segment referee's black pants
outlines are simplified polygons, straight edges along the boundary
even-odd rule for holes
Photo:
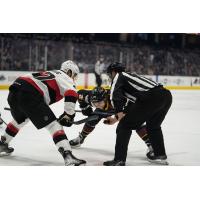
[[[137,102],[131,105],[126,115],[119,123],[117,127],[116,133],[117,135],[116,140],[115,151],[115,155],[114,160],[121,160],[126,161],[128,146],[132,130],[136,130],[138,128],[144,123],[146,122],[147,131],[154,151],[155,156],[166,155],[164,142],[162,130],[161,125],[172,103],[172,96],[169,90],[165,89],[162,87],[158,87],[146,92],[145,92],[138,98]]]

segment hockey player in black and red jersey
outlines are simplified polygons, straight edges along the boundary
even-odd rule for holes
[[[93,115],[96,111],[99,111],[114,112],[114,110],[111,104],[110,97],[110,89],[105,89],[102,87],[96,87],[92,90],[79,90],[78,92],[79,96],[78,101],[83,115],[89,116]],[[94,130],[96,126],[100,121],[103,117],[103,116],[96,120],[90,121],[84,124],[82,131],[78,134],[80,135],[74,139],[70,140],[70,145],[73,147],[80,147],[83,143],[87,136]],[[146,130],[146,126],[142,125],[136,129],[136,131],[139,137],[144,141],[148,148],[148,152],[153,150]],[[105,123],[109,120],[109,116],[104,122]],[[93,107],[95,108],[93,112]]]
[[[78,66],[72,61],[69,60],[61,64],[61,70],[39,72],[33,73],[22,76],[16,79],[9,89],[8,102],[10,106],[11,112],[13,119],[7,126],[4,133],[1,137],[0,144],[0,154],[10,154],[15,150],[9,146],[10,141],[16,136],[21,128],[30,120],[34,124],[37,129],[46,128],[49,132],[52,137],[55,144],[63,157],[66,166],[70,165],[75,166],[81,165],[86,163],[86,161],[78,159],[72,154],[71,147],[69,143],[68,139],[63,129],[63,126],[71,127],[75,114],[75,106],[78,96],[75,87],[74,81],[77,77],[79,72]],[[49,106],[50,105],[57,102],[64,98],[64,113],[60,116],[58,120],[52,111]]]

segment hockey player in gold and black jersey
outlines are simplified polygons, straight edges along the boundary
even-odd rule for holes
[[[78,91],[79,97],[78,99],[83,116],[84,115],[89,116],[96,112],[97,111],[103,111],[112,112],[112,110],[114,114],[114,110],[111,104],[110,97],[110,91],[109,89],[105,89],[102,87],[96,87],[92,90],[80,90]],[[83,143],[87,136],[94,130],[96,126],[100,121],[100,120],[105,117],[100,117],[99,119],[91,121],[85,123],[83,128],[78,137],[75,138],[70,141],[70,145],[73,147],[80,147]],[[151,144],[146,130],[146,128],[144,124],[143,126],[139,127],[136,131],[140,138],[144,141],[147,146],[149,151],[153,151],[152,150]],[[104,120],[105,125],[109,120],[109,117],[106,117],[108,118]],[[95,108],[93,112],[93,107]]]

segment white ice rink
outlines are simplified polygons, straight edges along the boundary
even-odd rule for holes
[[[163,131],[168,159],[170,165],[184,165],[189,166],[200,165],[200,91],[185,91],[176,90],[172,91],[173,97],[173,104],[163,124]],[[61,156],[58,152],[48,132],[44,129],[38,131],[31,122],[26,125],[11,143],[15,150],[11,156],[3,157],[0,158],[0,165],[5,166],[60,166],[64,164]],[[108,126],[100,122],[99,124],[90,136],[86,139],[84,144],[79,149],[73,149],[74,156],[87,160],[87,165],[92,166],[102,165],[103,162],[107,160],[113,159],[115,140],[115,130],[116,126]],[[136,166],[147,166],[152,165],[145,158],[146,147],[142,140],[133,132],[129,145],[129,148],[127,160],[127,165]],[[9,112],[4,110],[4,107],[8,106],[6,99],[7,97],[8,91],[0,91],[1,100],[0,109],[3,119],[8,123],[12,118]],[[82,129],[82,125],[77,126],[75,125],[69,128],[64,128],[69,139],[75,138]],[[63,103],[62,101],[52,106],[53,111],[54,111],[58,117],[63,111]],[[75,119],[77,120],[83,117],[81,114],[77,114]],[[0,129],[0,134],[3,133],[5,126],[3,125]]]

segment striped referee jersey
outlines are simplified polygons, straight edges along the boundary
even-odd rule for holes
[[[161,84],[156,83],[156,82],[142,76],[135,74],[137,73],[132,73],[122,72],[121,73],[117,73],[115,77],[112,82],[111,89],[111,93],[110,97],[112,105],[115,109],[117,113],[123,111],[125,106],[130,102],[131,102],[135,103],[137,99],[140,94],[148,91],[160,85]]]

